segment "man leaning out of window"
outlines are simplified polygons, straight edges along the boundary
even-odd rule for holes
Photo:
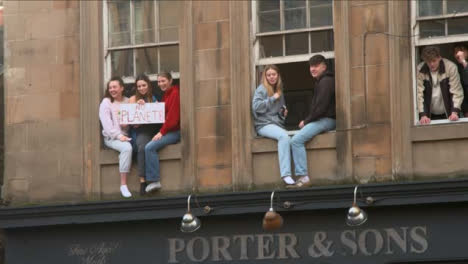
[[[457,66],[449,60],[441,57],[439,48],[434,46],[428,46],[423,49],[421,56],[424,61],[418,65],[417,80],[417,103],[420,121],[419,119],[419,124],[430,124],[431,120],[442,119],[448,119],[451,121],[457,121],[464,95],[460,80]]]

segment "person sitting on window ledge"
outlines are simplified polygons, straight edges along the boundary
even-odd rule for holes
[[[313,95],[309,104],[309,109],[307,117],[298,124],[300,130],[290,140],[295,168],[295,175],[300,176],[294,185],[288,187],[295,188],[305,187],[311,185],[311,181],[308,175],[307,160],[307,155],[305,147],[305,143],[310,140],[315,136],[321,133],[335,129],[336,123],[335,94],[335,83],[334,74],[327,70],[327,65],[324,56],[320,55],[315,55],[309,59],[309,68],[311,76],[314,78],[314,90]]]
[[[456,45],[454,49],[454,56],[460,66],[459,69],[460,79],[462,87],[463,87],[464,95],[468,94],[468,61],[467,63],[468,55],[468,48],[464,45]],[[462,114],[463,112],[464,117],[468,117],[468,96],[464,96],[464,99],[461,106]]]
[[[459,114],[464,96],[457,67],[454,63],[447,59],[441,57],[439,48],[435,46],[428,46],[423,49],[421,56],[423,60],[417,67],[417,103],[420,121],[419,124],[430,124],[431,120],[442,119],[448,119],[451,121],[457,121],[459,118]]]
[[[145,171],[145,147],[147,143],[151,141],[152,138],[155,133],[158,133],[161,127],[161,124],[144,124],[142,125],[134,125],[132,129],[136,132],[134,136],[136,139],[135,144],[137,155],[138,174],[140,179],[140,196],[145,195],[147,186],[146,182]],[[135,83],[136,91],[134,96],[130,97],[129,103],[137,103],[141,105],[147,103],[151,103],[159,101],[153,93],[152,85],[148,77],[144,74],[137,76]]]
[[[155,191],[161,188],[160,179],[160,171],[158,151],[167,145],[179,142],[180,138],[180,102],[179,89],[178,85],[172,85],[172,77],[170,73],[164,72],[158,74],[158,87],[164,92],[163,101],[165,104],[165,122],[159,131],[145,147],[145,170],[146,182],[149,183],[145,189],[147,193]]]
[[[114,77],[108,82],[104,97],[100,105],[99,112],[99,117],[103,128],[102,133],[104,140],[104,144],[108,147],[117,151],[120,152],[119,157],[120,185],[120,190],[123,197],[127,198],[132,196],[127,186],[127,176],[130,171],[132,156],[132,147],[130,143],[131,138],[128,137],[128,125],[120,125],[118,116],[120,109],[120,104],[128,102],[128,97],[123,96],[124,84],[120,77]]]
[[[282,89],[282,82],[278,66],[273,65],[267,65],[262,74],[262,82],[255,91],[252,103],[252,110],[254,118],[254,123],[257,133],[261,136],[274,139],[278,141],[278,153],[280,172],[281,177],[287,186],[295,183],[294,179],[291,176],[291,159],[289,137],[284,127],[287,110],[285,105],[285,101]]]

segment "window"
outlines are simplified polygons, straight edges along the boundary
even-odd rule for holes
[[[106,80],[113,76],[121,76],[126,84],[133,83],[136,75],[143,73],[147,74],[152,81],[156,81],[156,73],[163,71],[171,72],[174,79],[179,79],[179,29],[180,13],[182,1],[131,0],[106,0],[104,6],[105,57],[106,63],[105,71],[106,75]]]
[[[323,54],[328,60],[328,68],[333,71],[334,67],[333,7],[333,0],[297,0],[293,1],[283,0],[252,1],[253,18],[253,28],[255,36],[254,53],[256,72],[256,87],[261,80],[261,73],[264,65],[275,64],[280,68],[286,102],[288,109],[288,117],[286,121],[286,128],[291,130],[297,129],[297,125],[305,116],[307,109],[307,103],[312,95],[312,77],[310,76],[308,62],[309,58],[315,54]]]
[[[412,43],[413,47],[413,69],[417,70],[417,66],[421,61],[420,54],[424,46],[433,45],[440,47],[442,57],[457,63],[453,55],[454,47],[458,44],[468,44],[468,11],[468,7],[465,0],[412,0],[412,26],[414,38]],[[417,72],[414,73],[414,116],[415,124],[418,124],[419,118],[419,114],[417,109],[416,88],[416,78]],[[432,120],[431,124],[449,123],[449,120]],[[468,122],[468,118],[460,118],[460,122]]]

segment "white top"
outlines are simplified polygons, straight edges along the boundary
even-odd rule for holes
[[[432,72],[431,70],[432,82],[433,80],[432,90],[431,111],[432,114],[438,114],[436,115],[445,114],[445,109],[441,91],[439,79],[438,81],[438,73],[436,72]]]

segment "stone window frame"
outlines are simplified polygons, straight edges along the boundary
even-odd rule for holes
[[[447,0],[442,0],[443,8],[443,14],[434,16],[420,17],[418,15],[419,7],[417,2],[421,0],[411,0],[410,6],[411,18],[411,34],[412,38],[411,45],[412,67],[415,71],[412,77],[413,87],[413,124],[416,126],[428,126],[419,124],[419,114],[417,108],[417,66],[419,63],[418,48],[423,46],[432,45],[439,45],[462,42],[468,42],[468,34],[460,35],[447,35],[447,20],[462,17],[468,17],[468,12],[450,14],[446,14],[447,4],[446,6]],[[444,18],[445,30],[446,35],[439,37],[429,37],[421,38],[419,37],[420,31],[420,21],[440,20]],[[461,123],[468,123],[468,117],[461,117],[458,121],[440,120],[431,120],[429,126]],[[454,59],[450,58],[448,59],[452,60]]]
[[[104,68],[105,64],[104,57],[103,1],[80,1],[80,103],[81,135],[83,143],[82,147],[83,153],[82,159],[83,165],[82,172],[84,191],[86,196],[90,199],[101,199],[102,192],[101,167],[117,163],[115,154],[102,148],[102,138],[99,118],[97,114],[104,90],[102,87],[105,83]],[[181,142],[175,145],[161,159],[176,159],[181,161],[183,175],[194,175],[195,167],[195,158],[192,152],[181,149],[193,149],[195,144],[194,131],[186,128],[192,127],[195,118],[192,111],[193,105],[193,73],[191,69],[193,64],[193,43],[189,41],[192,37],[191,22],[193,18],[190,10],[192,3],[187,0],[184,5],[179,32],[179,62],[181,93],[180,97],[181,103]],[[189,188],[195,181],[195,177],[191,176],[187,178],[187,185],[183,188]]]
[[[283,64],[299,62],[307,62],[313,56],[319,54],[323,55],[328,60],[335,60],[335,50],[336,48],[333,42],[333,51],[315,52],[311,52],[311,45],[312,41],[310,33],[308,37],[309,42],[307,54],[291,55],[286,55],[274,57],[262,58],[260,56],[260,37],[268,36],[284,36],[287,34],[302,33],[306,33],[330,30],[333,35],[335,34],[335,16],[334,0],[332,2],[332,26],[311,27],[307,27],[299,29],[280,30],[268,32],[259,32],[259,25],[257,8],[259,0],[253,0],[251,3],[251,18],[252,24],[251,28],[252,32],[252,56],[252,65],[251,88],[250,93],[254,92],[257,86],[256,79],[257,81],[257,67],[273,64]],[[280,24],[284,25],[284,0],[280,0]],[[306,4],[306,24],[309,23],[310,12],[309,1],[305,0]],[[292,136],[300,130],[288,130],[288,135]],[[283,54],[285,54],[286,47],[285,42],[285,38],[283,37]],[[336,41],[334,36],[333,41]]]
[[[178,53],[179,61],[179,71],[176,72],[172,71],[170,72],[174,80],[180,80],[180,38],[176,41],[158,41],[156,37],[155,42],[140,44],[133,44],[111,47],[109,46],[108,31],[108,16],[109,18],[108,9],[108,0],[103,0],[102,3],[103,7],[102,8],[103,15],[102,15],[104,54],[104,82],[108,81],[112,76],[111,53],[112,51],[133,50],[133,68],[134,76],[123,77],[124,84],[129,85],[134,84],[136,75],[141,74],[136,71],[136,64],[135,60],[136,56],[135,51],[138,49],[155,48],[175,46],[179,47]],[[155,6],[154,9],[155,21],[154,30],[158,30],[159,12],[159,0],[152,0]],[[132,39],[134,38],[133,31],[134,6],[133,1],[130,1],[130,26],[131,30],[130,35]],[[148,74],[149,79],[153,82],[157,82],[157,73],[153,74]],[[158,68],[160,72],[160,51],[158,48]],[[159,34],[155,32],[155,36]],[[180,31],[180,24],[179,29]]]

